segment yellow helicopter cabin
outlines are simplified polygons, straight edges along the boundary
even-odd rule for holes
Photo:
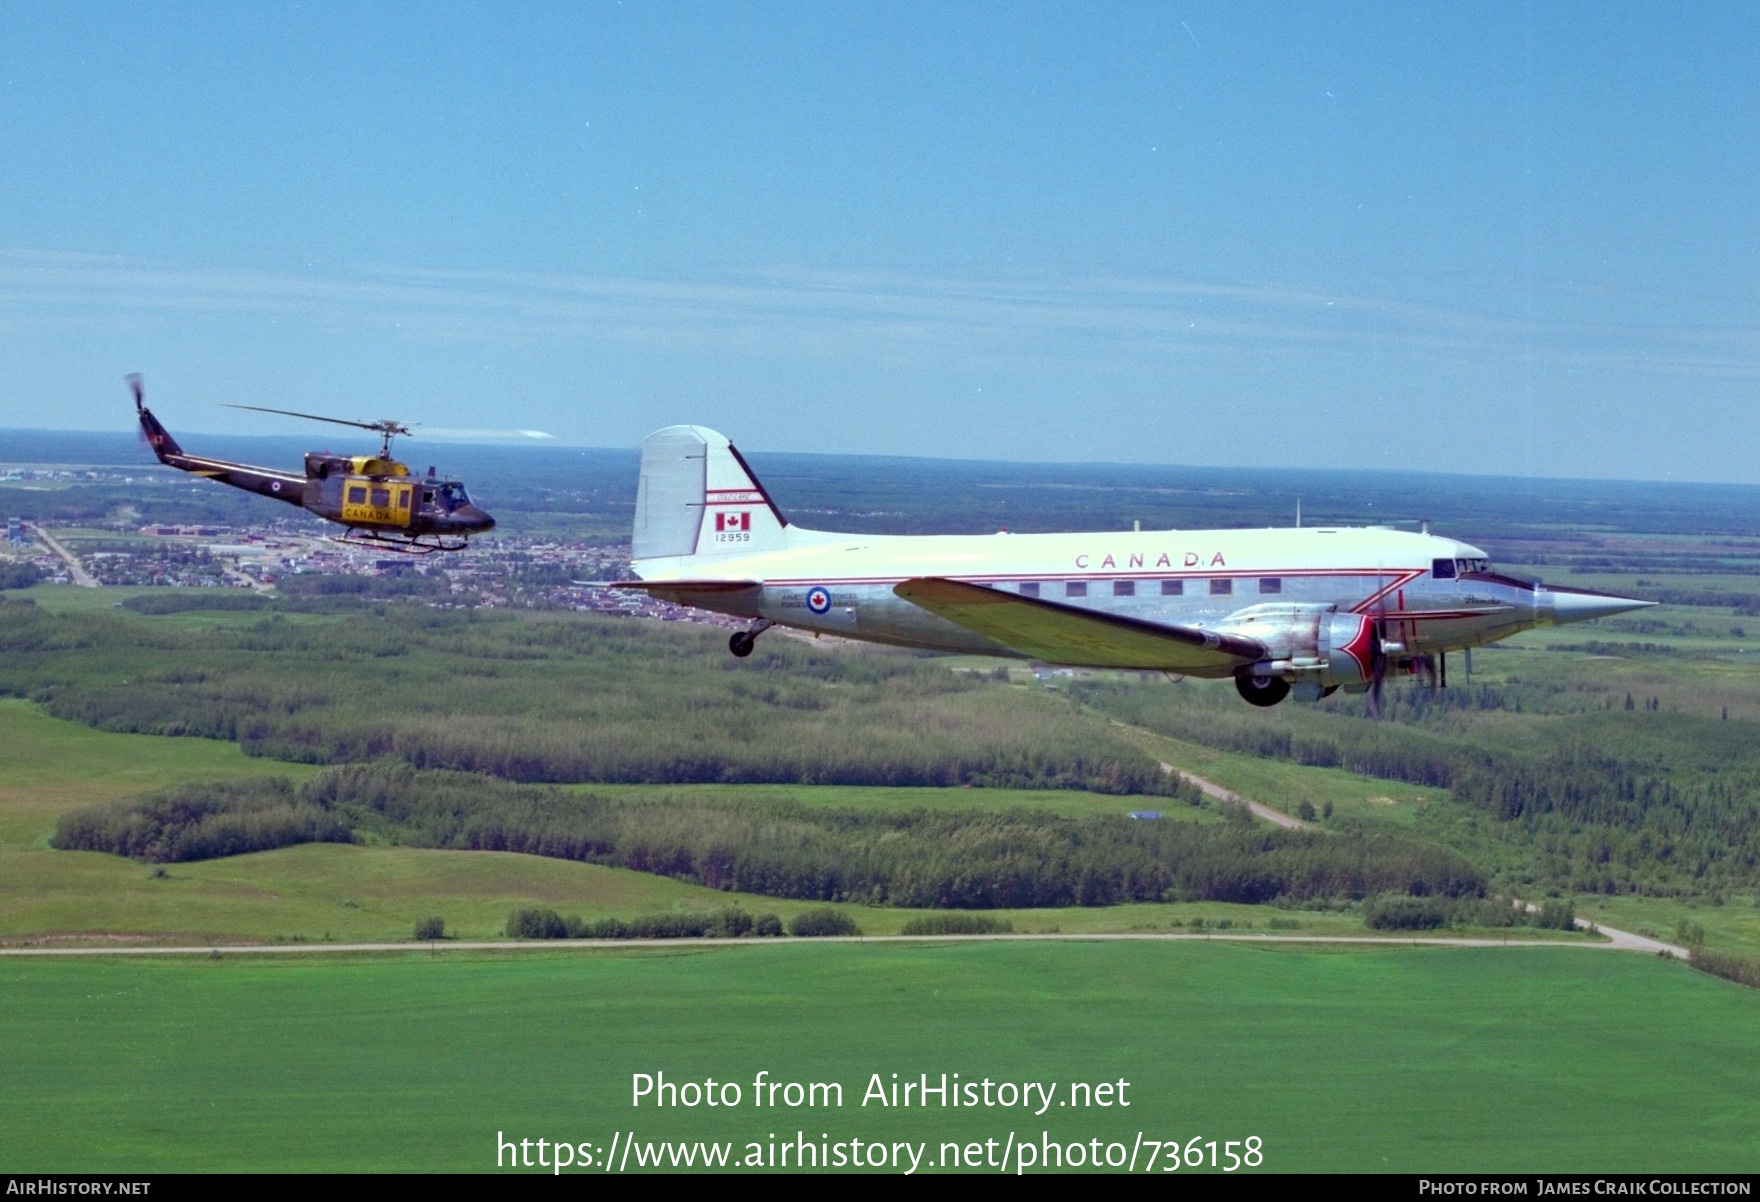
[[[350,459],[350,471],[342,480],[342,502],[340,516],[343,522],[405,528],[413,524],[416,512],[414,496],[418,484],[410,479],[407,466],[399,462],[371,456],[357,456]]]

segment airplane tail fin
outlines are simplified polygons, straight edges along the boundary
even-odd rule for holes
[[[633,560],[749,554],[780,549],[788,545],[788,523],[727,437],[703,427],[679,425],[666,428],[649,435],[643,446],[632,546]]]
[[[144,395],[142,377],[136,373],[127,378],[134,398],[140,423],[146,441],[161,462],[168,462],[168,456],[183,455],[182,449],[158,420],[144,405]]]

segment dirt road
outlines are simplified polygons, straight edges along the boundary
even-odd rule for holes
[[[40,524],[32,523],[31,527],[43,544],[62,560],[68,568],[73,583],[79,587],[98,588],[98,583],[69,550],[49,534]]]

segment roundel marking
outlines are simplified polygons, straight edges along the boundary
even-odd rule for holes
[[[281,482],[277,481],[272,481],[270,487],[273,492],[280,492],[282,487]]]
[[[806,593],[806,604],[811,612],[821,615],[828,613],[832,605],[832,598],[830,592],[822,586],[815,586]]]

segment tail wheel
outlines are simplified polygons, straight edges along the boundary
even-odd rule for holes
[[[1235,678],[1238,692],[1245,701],[1259,707],[1270,707],[1282,702],[1290,693],[1290,684],[1280,677],[1243,674]]]
[[[729,640],[729,650],[734,656],[744,658],[751,654],[755,646],[755,636],[742,630],[732,635]]]

